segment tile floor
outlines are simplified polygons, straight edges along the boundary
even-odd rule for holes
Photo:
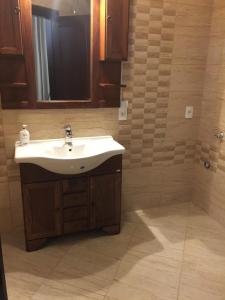
[[[185,300],[225,300],[225,229],[199,209],[191,204],[186,203],[179,205],[168,206],[129,213],[125,217],[122,233],[116,236],[106,236],[95,233],[91,233],[57,239],[53,241],[46,247],[40,251],[28,253],[23,250],[23,236],[20,232],[4,237],[3,245],[9,300],[62,300],[66,299],[87,300]]]

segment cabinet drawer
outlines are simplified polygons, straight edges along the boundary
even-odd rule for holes
[[[64,193],[68,193],[79,192],[86,191],[88,187],[88,179],[85,177],[81,177],[83,178],[76,178],[65,180],[63,180],[63,191]]]
[[[70,233],[74,233],[82,231],[88,230],[88,224],[87,220],[78,220],[80,221],[66,222],[64,224],[64,233],[66,234]]]
[[[87,193],[83,192],[79,193],[73,194],[68,194],[63,196],[63,204],[64,208],[78,206],[87,205],[88,203],[88,197]]]
[[[74,207],[76,208],[72,208],[64,209],[64,222],[67,222],[77,220],[87,219],[88,217],[88,208],[86,207]]]

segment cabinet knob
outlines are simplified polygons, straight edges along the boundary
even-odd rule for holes
[[[18,15],[19,13],[20,15],[21,10],[19,6],[16,6],[14,9],[14,13]]]
[[[108,15],[110,16],[107,16],[107,21],[110,22],[112,21],[112,16]]]

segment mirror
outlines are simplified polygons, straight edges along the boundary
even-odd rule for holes
[[[86,100],[90,99],[90,76],[91,28],[91,0],[32,0],[32,15],[33,37],[33,43],[35,62],[36,88],[38,101],[77,100]]]

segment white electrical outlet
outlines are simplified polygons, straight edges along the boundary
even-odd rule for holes
[[[185,118],[188,119],[192,119],[193,117],[194,111],[194,107],[192,106],[186,106],[185,113]]]
[[[128,116],[128,101],[121,101],[121,104],[119,110],[119,120],[127,120]]]

